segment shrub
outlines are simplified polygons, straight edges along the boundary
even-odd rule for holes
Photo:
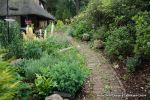
[[[52,91],[54,88],[54,90],[58,90],[64,92],[71,93],[73,96],[82,85],[88,74],[88,70],[85,67],[85,62],[83,58],[75,49],[73,49],[63,52],[56,53],[55,55],[51,54],[52,55],[46,55],[48,54],[43,55],[40,59],[36,59],[26,60],[22,61],[21,63],[16,65],[18,70],[18,73],[24,77],[25,77],[25,80],[29,82],[34,82],[32,81],[36,80],[36,84],[37,92],[42,95],[46,95]],[[40,77],[36,77],[36,74],[40,75],[38,76]],[[49,91],[47,90],[48,88],[49,86]],[[55,86],[57,84],[56,88]],[[49,83],[50,85],[47,84]],[[56,84],[54,83],[56,82]]]
[[[1,45],[7,49],[8,49],[10,57],[11,56],[15,56],[20,57],[22,56],[23,46],[23,39],[20,32],[20,28],[18,24],[14,22],[15,23],[10,23],[9,32],[9,33],[8,35],[7,28],[6,29],[7,25],[5,22],[1,21],[0,22],[0,37]]]
[[[51,78],[47,78],[44,76],[38,75],[37,73],[36,77],[38,78],[35,79],[35,83],[36,89],[40,96],[41,95],[48,96],[57,85],[56,82],[54,82]]]
[[[135,20],[136,24],[136,43],[135,48],[134,50],[136,54],[139,54],[145,56],[143,57],[148,57],[149,60],[150,52],[150,13],[148,12],[141,12],[143,13],[139,13],[135,16],[132,18]]]
[[[20,82],[20,86],[19,84],[17,88],[17,93],[14,98],[13,100],[19,100],[17,99],[28,100],[29,99],[33,91],[32,90],[31,82],[30,84],[28,83]]]
[[[0,62],[0,77],[1,75],[0,80],[0,100],[12,100],[12,99],[17,91],[16,91],[18,84],[19,86],[19,81],[17,81],[16,75],[14,70],[11,68],[10,67],[7,63],[3,62]]]
[[[49,54],[57,52],[59,49],[67,48],[69,45],[69,43],[66,38],[59,36],[50,36],[50,37],[43,41],[42,45],[43,51],[45,51]]]
[[[55,29],[55,31],[60,31],[64,26],[64,25],[63,21],[59,20],[58,19]]]
[[[138,56],[134,56],[136,57],[130,57],[128,58],[126,64],[128,73],[129,72],[130,73],[135,72],[137,68],[140,64],[141,63]]]
[[[87,76],[87,71],[84,67],[80,67],[82,66],[75,62],[72,63],[68,62],[63,61],[65,62],[60,62],[53,67],[50,72],[50,74],[52,78],[57,84],[57,89],[60,91],[69,93],[73,95],[75,95],[76,92],[80,89],[84,82]]]
[[[42,47],[40,42],[38,41],[27,41],[26,43],[25,41],[23,53],[23,58],[31,59],[31,58],[35,59],[39,59],[42,55]]]
[[[92,35],[93,40],[100,40],[105,41],[106,35],[106,27],[104,26],[100,26],[102,27],[98,27],[93,33],[93,37]]]
[[[71,36],[75,29],[70,25],[71,26],[67,26],[65,32],[66,33]]]
[[[8,46],[8,37],[7,28],[7,24],[3,21],[0,20],[0,42],[1,46],[5,47]]]
[[[83,34],[88,32],[90,28],[88,24],[87,24],[85,20],[81,21],[79,23],[75,24],[74,24],[73,28],[75,29],[73,33],[70,35],[77,38],[80,38],[80,40]]]
[[[82,66],[83,67],[85,67],[85,59],[81,56],[83,55],[79,54],[79,52],[75,49],[74,48],[72,49],[62,53],[58,53],[60,54],[56,55],[57,59],[58,57],[60,61],[64,61],[72,63],[75,62]]]
[[[118,56],[120,55],[125,56],[129,55],[127,54],[132,52],[133,44],[133,39],[128,31],[129,30],[125,27],[119,27],[121,28],[117,28],[112,31],[110,31],[109,35],[105,43],[105,49],[108,54],[112,56]]]
[[[22,76],[26,78],[26,80],[33,81],[34,81],[35,77],[36,79],[36,74],[37,74],[41,75],[40,74],[44,75],[42,74],[46,75],[46,74],[54,64],[58,62],[58,60],[55,56],[51,55],[48,55],[47,54],[43,55],[40,59],[35,60],[33,59],[28,60],[24,60],[19,63],[15,65],[17,67],[18,71],[18,73]]]

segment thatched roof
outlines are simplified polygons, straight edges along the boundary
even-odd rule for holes
[[[9,7],[18,8],[18,9],[17,11],[11,10],[9,10],[9,15],[13,16],[28,15],[36,15],[42,17],[46,19],[54,19],[54,17],[41,7],[36,3],[35,4],[34,0],[9,0]],[[7,0],[0,0],[0,16],[6,16],[7,12]],[[45,1],[47,0],[43,0]]]

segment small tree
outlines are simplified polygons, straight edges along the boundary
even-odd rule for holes
[[[20,28],[18,24],[16,22],[12,23],[9,24],[9,27],[10,28],[7,27],[8,23],[4,22],[5,21],[0,21],[0,42],[1,46],[5,48],[6,49],[8,49],[10,55],[17,55],[15,56],[20,57],[22,53],[23,39],[20,32]],[[8,28],[9,30],[9,35],[8,32]]]

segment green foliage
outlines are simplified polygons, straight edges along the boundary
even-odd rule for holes
[[[58,19],[55,29],[55,31],[60,31],[64,26],[64,25],[63,21],[59,20]]]
[[[73,28],[75,29],[73,33],[72,32],[71,36],[79,38],[81,38],[83,34],[88,32],[90,28],[90,27],[87,23],[87,22],[83,20],[84,21],[80,21],[78,24],[74,24]]]
[[[18,99],[28,100],[33,91],[32,90],[31,84],[22,82],[20,82],[20,86],[19,84],[17,88],[17,93],[14,98],[13,100],[20,100]]]
[[[54,66],[51,70],[50,74],[51,74],[53,80],[56,81],[57,85],[57,89],[60,91],[66,92],[69,93],[73,95],[80,89],[84,82],[86,77],[87,77],[87,71],[77,63],[75,62],[71,63],[67,62],[60,62]]]
[[[68,33],[66,34],[71,36],[74,31],[74,28],[70,25],[66,26],[66,29],[63,31],[66,33]]]
[[[27,79],[25,80],[34,81],[35,77],[36,79],[36,74],[40,74],[43,73],[45,75],[46,72],[50,70],[50,67],[54,65],[58,61],[57,58],[52,55],[46,55],[48,54],[44,55],[39,59],[33,60],[35,59],[24,60],[21,62],[20,62],[16,65],[18,70],[18,73],[24,77]]]
[[[64,61],[72,63],[74,63],[74,62],[79,64],[80,66],[85,67],[85,61],[81,54],[79,54],[79,52],[75,49],[74,48],[72,49],[62,53],[60,53],[55,57],[57,57],[61,60],[59,61]]]
[[[50,33],[51,33],[52,28],[52,24],[54,23],[50,23],[46,28],[47,32]]]
[[[21,57],[22,56],[23,46],[23,40],[20,32],[20,28],[18,24],[16,22],[12,23],[9,23],[10,27],[9,25],[9,34],[7,29],[8,23],[6,25],[6,22],[0,21],[0,44],[7,49],[8,49],[9,53],[10,56],[14,56],[14,55],[18,57]]]
[[[36,80],[36,84],[35,82],[36,88],[38,93],[42,95],[46,95],[54,90],[58,90],[64,92],[70,93],[73,95],[76,93],[83,84],[83,83],[87,77],[88,73],[88,71],[85,67],[85,62],[81,55],[76,50],[72,49],[74,50],[70,50],[63,52],[57,53],[54,55],[46,55],[48,54],[43,55],[40,59],[35,60],[35,59],[30,60],[26,60],[21,63],[16,65],[18,69],[18,73],[24,77],[25,77],[25,80],[32,82],[35,80]],[[40,76],[36,77],[36,75],[37,74]],[[57,83],[57,87],[56,85]]]
[[[73,2],[71,1],[73,0],[69,0],[61,1],[63,0],[58,0],[57,3],[56,7],[57,9],[55,14],[58,19],[67,19],[73,16],[76,12],[73,10],[75,10],[74,7],[75,6]],[[71,10],[72,10],[72,11],[71,12]],[[73,13],[73,11],[74,11],[74,12]]]
[[[74,16],[81,10],[86,6],[89,0],[48,0],[47,3],[48,7],[48,11],[52,13],[57,19],[62,20],[68,19]]]
[[[109,32],[109,35],[105,43],[105,48],[106,52],[110,55],[118,56],[120,55],[125,56],[130,52],[132,52],[133,44],[133,39],[128,31],[129,30],[125,27],[119,27],[121,28],[117,28],[112,31]]]
[[[69,43],[65,37],[57,36],[51,36],[47,38],[47,39],[43,41],[42,45],[43,51],[45,51],[49,54],[57,52],[59,49],[66,48],[69,46]]]
[[[7,25],[4,21],[0,20],[0,42],[1,46],[5,46],[4,47],[8,45],[8,38],[7,29]]]
[[[14,70],[11,68],[10,67],[8,64],[9,63],[1,62],[0,63],[0,77],[1,75],[0,80],[0,100],[11,100],[17,91],[16,91],[18,84],[19,86],[19,81],[17,81],[16,75]]]
[[[70,45],[69,44],[66,38],[59,36],[55,35],[57,36],[50,36],[46,39],[42,41],[32,40],[34,41],[26,41],[24,44],[24,48],[22,56],[23,54],[23,58],[29,59],[33,58],[31,59],[38,59],[42,56],[43,52],[45,52],[49,54],[55,53],[59,51],[61,49],[66,48]]]
[[[40,41],[26,41],[24,44],[23,57],[24,58],[31,59],[31,58],[35,59],[39,59],[42,55],[42,47]]]
[[[50,73],[49,73],[52,78],[57,84],[57,89],[60,91],[69,93],[73,95],[75,95],[75,94],[80,88],[83,84],[83,83],[87,77],[87,76],[89,72],[87,68],[85,66],[85,62],[83,58],[78,52],[77,50],[73,49],[71,50],[70,50],[66,52],[58,54],[56,57],[60,57],[58,58],[60,59],[58,63],[54,65],[50,71]]]
[[[136,39],[135,52],[137,54],[148,56],[150,56],[150,13],[148,12],[141,12],[139,13],[135,16],[132,18],[135,20],[136,24],[136,37],[137,35]]]
[[[131,73],[135,72],[137,68],[141,63],[138,56],[134,56],[136,57],[128,57],[127,60],[126,64],[127,68],[127,70],[130,74]]]
[[[46,95],[50,94],[50,91],[51,93],[53,89],[57,86],[56,81],[55,83],[52,79],[48,78],[45,78],[47,77],[43,76],[36,74],[36,78],[37,77],[35,81],[35,85],[37,90],[40,95],[48,96]]]
[[[93,30],[93,37],[92,35],[93,40],[95,40],[99,39],[103,41],[105,41],[108,36],[107,37],[106,27],[104,26],[100,26],[102,27],[98,27],[94,32]]]
[[[77,26],[80,25],[80,21],[86,21],[86,23],[95,24],[98,30],[100,26],[106,26],[106,31],[109,31],[110,29],[110,24],[112,24],[112,26],[117,26],[115,27],[122,26],[126,26],[130,24],[133,26],[134,26],[133,22],[132,17],[137,14],[137,12],[145,10],[149,10],[150,5],[148,0],[132,0],[134,1],[126,0],[90,0],[87,7],[86,6],[86,10],[81,13],[73,19],[73,23],[74,25],[74,21]],[[88,29],[87,31],[89,31]],[[76,28],[75,29],[76,31]],[[91,31],[91,28],[90,29]]]

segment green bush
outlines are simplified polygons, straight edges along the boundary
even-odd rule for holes
[[[85,67],[85,62],[83,58],[75,49],[72,49],[67,51],[56,53],[55,55],[51,54],[51,55],[46,54],[44,55],[39,59],[37,59],[25,60],[20,63],[14,66],[17,66],[18,72],[21,76],[25,77],[25,80],[29,82],[34,82],[32,81],[36,80],[36,88],[38,93],[42,95],[46,95],[54,89],[54,90],[58,90],[64,92],[71,93],[73,96],[75,93],[83,84],[83,83],[87,77],[88,73],[88,71]],[[36,75],[37,73],[40,77],[37,78]],[[57,84],[58,85],[54,88],[52,87],[56,85]],[[49,85],[49,92],[47,89]],[[47,85],[48,83],[52,83],[48,85]],[[53,83],[57,82],[54,85]]]
[[[100,26],[102,27],[98,27],[95,31],[94,33],[93,31],[93,37],[92,35],[93,40],[100,40],[105,41],[106,37],[107,37],[106,34],[106,27],[104,26]]]
[[[133,49],[132,50],[133,46],[133,39],[130,34],[127,28],[125,27],[119,27],[121,28],[117,28],[112,31],[109,32],[109,35],[105,43],[105,51],[111,56],[117,56],[117,57],[121,55],[122,56],[127,56],[129,52],[130,53],[131,53]]]
[[[75,32],[72,32],[71,36],[78,38],[80,38],[80,40],[83,34],[88,32],[90,30],[90,26],[88,24],[85,20],[83,20],[78,23],[73,25],[74,31]]]
[[[64,26],[64,25],[63,21],[59,20],[58,19],[55,29],[55,31],[60,31]]]
[[[82,66],[75,62],[72,63],[68,62],[63,61],[65,62],[60,62],[54,66],[53,67],[50,72],[50,74],[52,78],[57,84],[57,89],[60,91],[69,93],[73,95],[75,95],[76,92],[80,89],[84,82],[88,74],[87,75],[87,71],[84,67],[80,67]]]
[[[135,72],[137,68],[140,64],[141,63],[138,56],[134,56],[136,57],[130,57],[128,58],[126,63],[127,69],[128,72],[131,73]]]
[[[50,37],[43,41],[42,45],[43,51],[45,51],[49,54],[54,53],[61,49],[66,48],[69,46],[69,43],[65,37],[59,36],[50,36]]]
[[[87,77],[89,72],[87,68],[85,67],[86,65],[85,66],[85,61],[81,54],[79,54],[79,53],[76,49],[72,49],[65,52],[61,53],[60,53],[55,57],[59,58],[59,62],[54,65],[50,71],[50,73],[49,73],[52,78],[57,84],[57,89],[60,91],[69,93],[73,95],[75,95],[75,94],[80,88],[83,84],[83,83]]]
[[[38,75],[37,73],[36,77],[37,77],[35,80],[35,84],[37,92],[38,90],[39,95],[47,96],[51,93],[54,88],[56,88],[57,85],[56,82],[54,82],[51,78],[47,78],[44,76]]]
[[[8,36],[7,29],[7,25],[4,21],[0,20],[0,42],[1,46],[2,46],[6,48],[7,45],[8,47]]]
[[[17,88],[19,84],[19,81],[17,81],[16,73],[15,72],[8,64],[4,62],[0,62],[0,100],[12,100],[17,91]]]
[[[31,58],[35,59],[39,59],[42,55],[42,47],[40,42],[38,41],[26,41],[24,44],[23,57],[24,58],[31,59]]]
[[[36,41],[38,40],[31,41],[27,41],[24,43],[23,58],[29,59],[33,58],[31,59],[38,59],[42,56],[43,52],[45,52],[49,54],[52,54],[57,52],[61,49],[66,48],[69,46],[69,43],[66,38],[59,36],[49,36],[48,38],[42,41]]]
[[[17,70],[20,75],[26,78],[26,80],[33,81],[34,81],[35,77],[36,79],[36,74],[40,74],[38,75],[42,74],[46,75],[46,74],[50,69],[53,65],[59,61],[58,58],[54,57],[56,56],[50,55],[44,54],[46,55],[44,55],[39,59],[33,60],[35,59],[24,60],[20,62],[15,65],[16,66],[18,70]]]
[[[13,100],[19,100],[17,99],[28,100],[29,99],[33,91],[32,90],[31,82],[30,84],[28,83],[22,82],[21,81],[19,86],[18,84],[17,91],[17,92]]]
[[[2,21],[0,21],[0,43],[4,48],[8,49],[10,57],[13,56],[20,57],[22,56],[23,46],[23,40],[22,36],[20,32],[20,28],[18,24],[15,22],[8,24],[10,25],[9,28],[9,35],[7,31],[7,26],[6,22]]]
[[[136,41],[135,50],[134,50],[136,54],[139,54],[145,56],[143,57],[148,57],[148,59],[150,59],[149,55],[150,57],[150,13],[148,12],[142,12],[140,13],[139,13],[135,16],[132,18],[135,20],[136,24]]]
[[[75,29],[70,25],[68,25],[65,30],[65,34],[66,33],[71,36]]]
[[[73,48],[73,49],[67,51],[62,53],[60,53],[55,57],[57,57],[61,60],[59,61],[64,61],[72,63],[75,62],[84,67],[85,67],[85,59],[83,58],[81,54],[79,54],[79,52],[77,50]]]

